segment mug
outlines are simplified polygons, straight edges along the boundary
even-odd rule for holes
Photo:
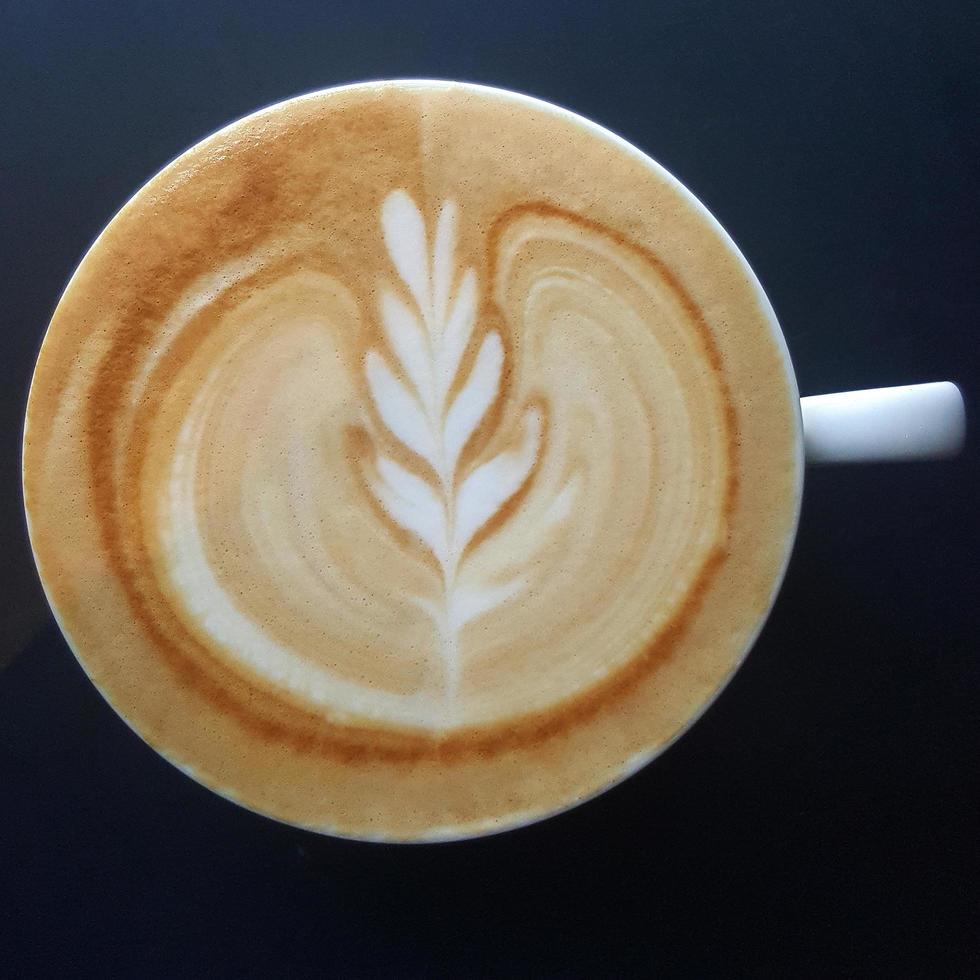
[[[949,381],[812,396],[801,399],[795,421],[795,463],[797,467],[795,515],[798,519],[802,490],[802,462],[818,464],[942,458],[957,454],[963,445],[965,426],[964,402],[957,386]],[[261,812],[325,832],[365,839],[396,840],[441,840],[475,836],[529,823],[569,808],[611,787],[659,754],[697,720],[741,663],[765,622],[768,609],[757,619],[755,630],[726,677],[720,678],[711,696],[701,701],[671,736],[652,751],[636,753],[621,763],[613,778],[597,778],[595,789],[538,808],[493,819],[425,826],[398,834],[381,826],[373,833],[360,826],[349,828],[290,817],[290,812],[251,803],[248,797],[210,775],[207,779],[193,760],[176,750],[171,757],[161,738],[150,738],[119,704],[119,694],[108,699],[139,732],[185,770],[219,792]],[[391,88],[421,93],[458,89],[478,97],[488,96],[562,122],[618,148],[635,165],[638,161],[658,180],[669,185],[710,228],[740,266],[756,295],[784,364],[786,380],[795,402],[798,394],[788,349],[772,308],[742,253],[716,220],[685,186],[642,152],[606,130],[566,110],[531,97],[475,85],[430,81],[373,82],[327,90],[270,107],[262,112],[274,114],[285,107],[337,97],[364,90]],[[25,495],[29,528],[42,580],[56,616],[61,608],[61,586],[45,575],[46,562],[41,558],[59,545],[40,541],[48,536],[27,490],[28,478],[40,468],[31,445],[31,425],[25,425]],[[402,224],[421,219],[410,203],[399,197],[392,206],[400,208]],[[38,403],[50,380],[42,370],[46,351],[43,346],[34,383],[39,388]],[[796,531],[795,520],[769,606],[777,593]],[[76,273],[61,302],[72,301]],[[59,617],[64,632],[71,642],[71,631]],[[204,142],[221,139],[224,130]],[[82,654],[79,661],[89,670]]]

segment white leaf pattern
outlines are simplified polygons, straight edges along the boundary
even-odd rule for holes
[[[445,465],[448,472],[454,472],[460,453],[485,415],[498,393],[503,359],[503,350],[499,335],[495,332],[486,334],[468,380],[456,397],[446,417],[444,432]]]
[[[437,391],[439,399],[444,399],[451,387],[463,355],[469,343],[475,325],[477,292],[475,270],[469,269],[464,276],[444,329],[441,344],[436,363],[437,367]]]
[[[443,205],[438,221],[435,240],[433,267],[433,325],[440,327],[446,322],[450,291],[452,286],[455,237],[456,205],[451,201],[446,201]]]
[[[430,285],[427,264],[427,249],[424,223],[421,214],[406,191],[398,190],[387,196],[382,209],[382,222],[386,247],[399,274],[413,295],[425,320],[431,319]]]
[[[421,395],[433,389],[432,363],[430,345],[415,313],[392,292],[386,290],[381,297],[382,322],[386,338],[409,379]],[[426,407],[431,408],[426,400]]]
[[[457,499],[457,520],[453,532],[451,553],[458,559],[474,535],[522,486],[534,465],[540,441],[541,417],[535,409],[528,409],[524,419],[524,435],[520,449],[501,453],[475,470],[461,485]]]
[[[418,403],[401,381],[394,376],[385,360],[376,351],[369,351],[366,360],[366,374],[370,390],[376,407],[385,424],[395,437],[413,451],[435,466],[437,461],[436,445],[430,425]]]
[[[486,587],[476,590],[458,587],[449,598],[448,611],[448,619],[451,626],[457,630],[508,599],[518,594],[525,584],[524,578],[516,578],[502,585]]]
[[[376,463],[380,479],[372,487],[376,495],[390,515],[401,525],[418,536],[441,563],[447,555],[446,520],[444,506],[428,483],[387,457],[379,456]]]
[[[364,360],[365,379],[378,416],[402,447],[428,463],[435,480],[434,484],[381,453],[375,459],[376,476],[367,481],[379,503],[397,525],[415,536],[435,558],[441,572],[443,594],[439,603],[419,596],[416,603],[432,617],[442,644],[446,699],[454,698],[460,677],[459,632],[464,625],[518,594],[526,582],[519,576],[501,584],[458,581],[466,550],[476,535],[529,480],[541,446],[543,419],[535,407],[524,410],[519,445],[499,452],[476,467],[457,485],[457,476],[463,451],[500,394],[505,351],[498,332],[485,332],[468,377],[447,405],[476,326],[478,303],[476,271],[469,267],[458,277],[455,262],[457,207],[453,201],[444,202],[437,218],[432,255],[428,251],[425,219],[409,195],[401,189],[388,194],[381,208],[382,231],[391,262],[415,303],[414,309],[390,289],[382,289],[379,306],[384,336],[404,379],[397,377],[382,354],[369,349]]]

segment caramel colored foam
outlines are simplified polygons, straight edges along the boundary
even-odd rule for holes
[[[448,836],[506,826],[572,804],[614,781],[667,743],[698,713],[734,669],[768,608],[786,559],[798,503],[799,459],[792,386],[761,297],[728,243],[671,182],[618,143],[548,108],[467,86],[387,83],[312,95],[252,116],[204,141],[152,180],[112,221],[71,280],[47,332],[31,391],[25,436],[24,485],[32,542],[48,595],[74,651],[107,698],[145,739],[205,784],[255,809],[320,831],[395,839]]]

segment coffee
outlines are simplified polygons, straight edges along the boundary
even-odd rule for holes
[[[664,174],[622,142],[570,115],[524,98],[459,84],[399,82],[349,87],[290,101],[230,126],[183,155],[143,188],[100,236],[68,286],[43,343],[28,407],[23,476],[31,537],[46,589],[70,644],[109,700],[147,741],[208,786],[264,813],[327,832],[392,839],[453,836],[509,826],[569,805],[601,789],[652,756],[698,714],[737,664],[766,613],[785,563],[799,499],[799,454],[793,385],[764,299],[722,231]]]

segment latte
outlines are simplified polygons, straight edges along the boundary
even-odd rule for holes
[[[93,246],[65,291],[42,346],[26,416],[24,486],[32,543],[49,599],[79,660],[119,713],[154,747],[207,786],[261,812],[323,832],[398,840],[460,836],[523,823],[591,796],[653,756],[699,713],[739,662],[767,612],[787,558],[800,494],[797,404],[778,332],[761,292],[721,229],[665,174],[623,142],[573,116],[525,98],[460,84],[400,82],[354,86],[296,99],[239,121],[185,153],[132,198]]]

